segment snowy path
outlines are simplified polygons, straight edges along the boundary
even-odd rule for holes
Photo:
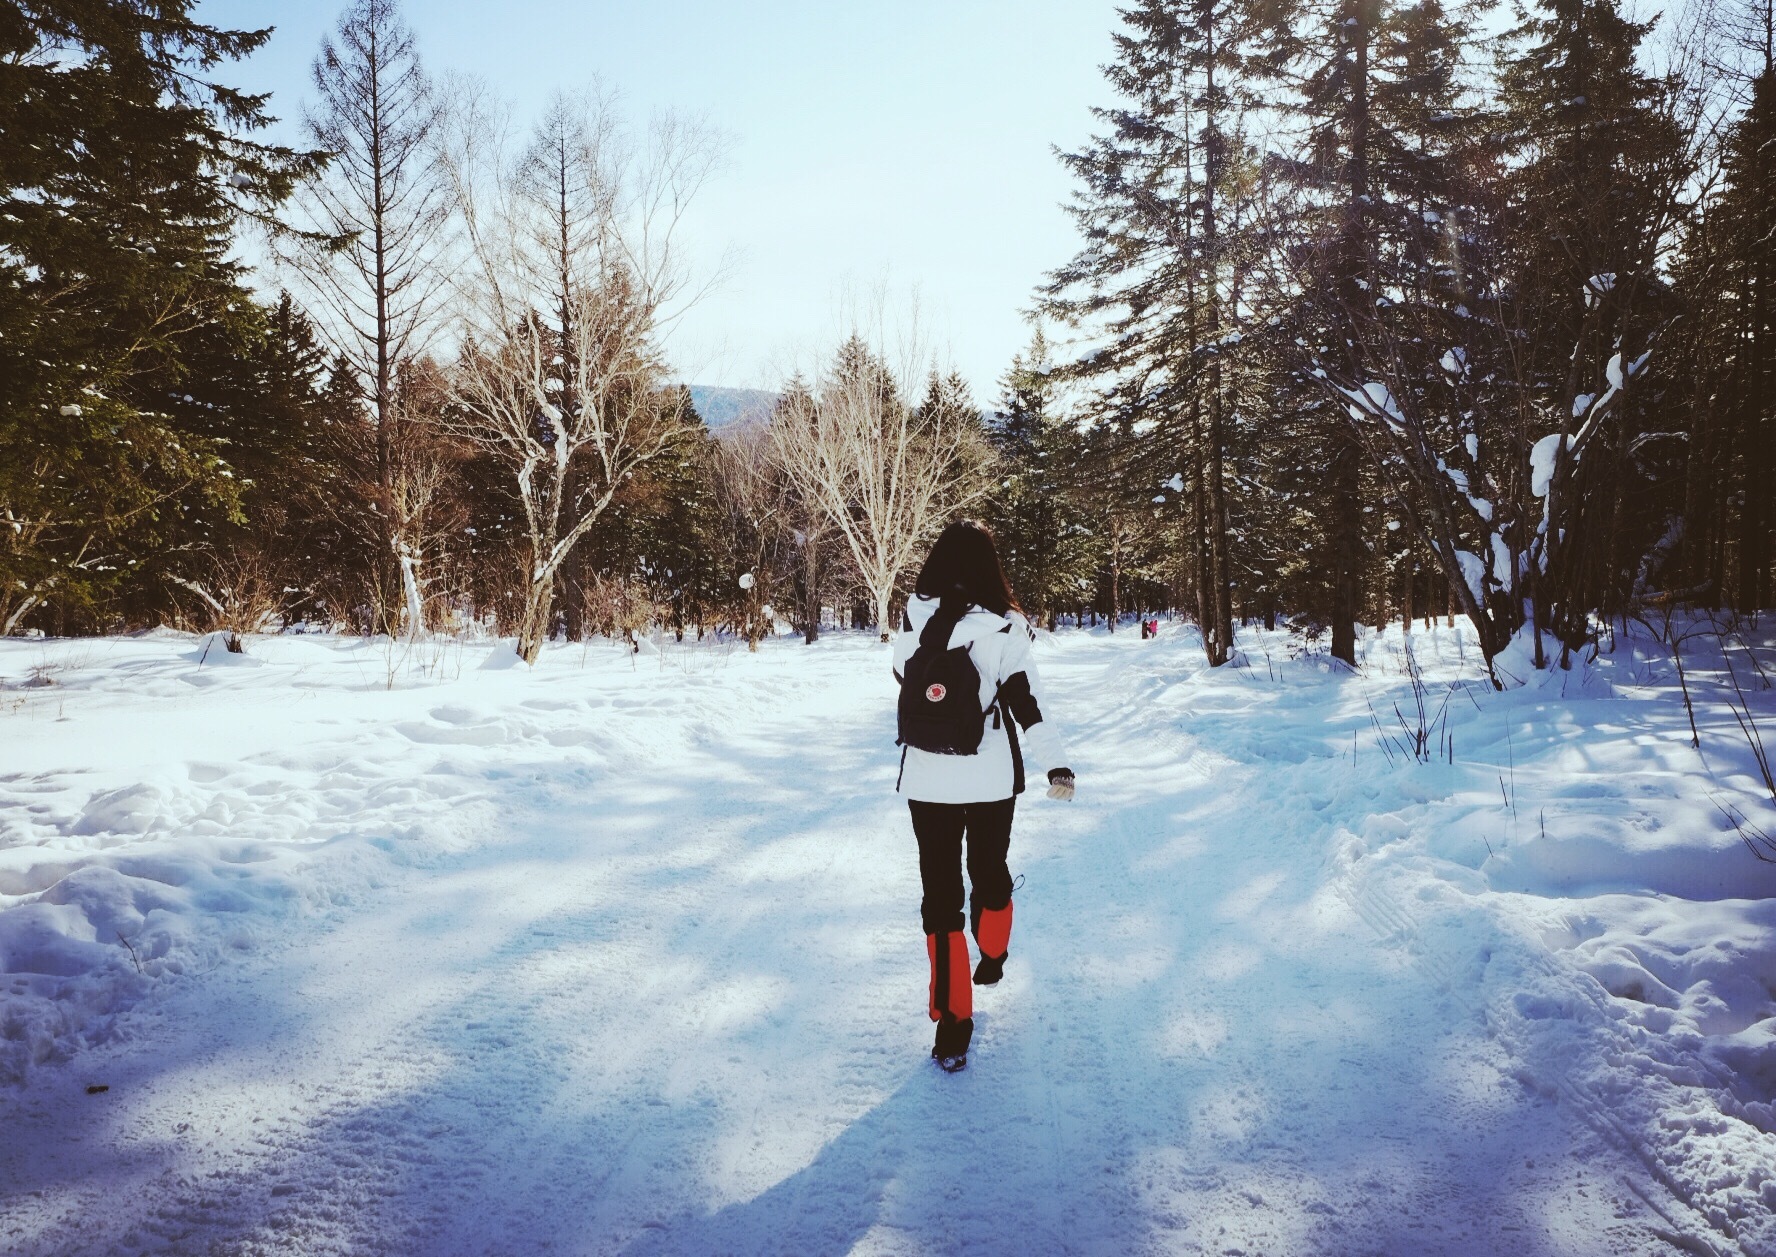
[[[1327,819],[1373,789],[1337,747],[1351,732],[1284,709],[1338,698],[1296,688],[1174,685],[1186,652],[1085,636],[1056,639],[1042,659],[1082,775],[1079,803],[1023,802],[1011,863],[1025,876],[1007,981],[980,996],[970,1070],[949,1078],[930,1067],[911,829],[895,800],[883,655],[855,639],[762,654],[673,678],[588,683],[575,671],[386,697],[395,719],[355,733],[352,770],[369,779],[433,779],[460,838],[378,872],[379,886],[322,913],[291,913],[275,934],[129,1012],[118,1037],[0,1097],[0,1246],[13,1253],[826,1253],[1609,1254],[1732,1251],[1547,1079],[1533,1079],[1478,1001],[1380,889],[1340,872]],[[209,783],[317,764],[336,727],[317,720]]]

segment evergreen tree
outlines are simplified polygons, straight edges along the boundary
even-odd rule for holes
[[[1323,99],[1318,107],[1344,116],[1342,168],[1363,170],[1342,180],[1340,197],[1328,202],[1317,234],[1328,246],[1305,288],[1313,376],[1326,390],[1339,445],[1365,455],[1347,501],[1362,503],[1347,541],[1365,554],[1368,619],[1379,624],[1390,618],[1396,590],[1402,610],[1414,600],[1416,554],[1436,561],[1428,582],[1453,588],[1476,625],[1487,657],[1503,647],[1522,619],[1515,575],[1524,541],[1517,501],[1528,444],[1495,428],[1498,418],[1520,414],[1508,388],[1513,350],[1497,308],[1501,282],[1498,222],[1472,172],[1486,168],[1489,133],[1461,90],[1458,52],[1466,25],[1434,2],[1351,15],[1353,37],[1368,41],[1344,61],[1363,86],[1360,112]]]
[[[684,428],[675,451],[651,465],[639,476],[634,498],[612,521],[627,533],[627,549],[665,623],[681,640],[687,626],[702,622],[704,616],[722,606],[736,577],[727,568],[719,535],[721,524],[712,479],[710,442],[714,441],[694,407],[688,389],[676,388]],[[607,563],[614,557],[594,540],[593,547]]]
[[[197,22],[186,0],[29,0],[0,10],[0,259],[0,513],[11,526],[0,555],[0,631],[11,631],[46,602],[53,603],[57,627],[105,622],[109,592],[151,581],[153,564],[211,524],[239,518],[241,489],[217,433],[225,425],[188,359],[207,335],[239,343],[251,337],[257,313],[229,251],[233,228],[242,215],[264,217],[314,164],[307,156],[249,138],[269,122],[264,100],[213,81],[213,69],[262,45],[269,31],[229,31]]]
[[[211,325],[193,336],[184,359],[190,381],[204,396],[174,403],[187,413],[186,427],[212,444],[223,454],[239,495],[239,514],[217,520],[199,536],[189,537],[170,563],[171,573],[183,583],[207,583],[218,563],[228,570],[251,567],[279,586],[300,584],[316,558],[310,547],[310,513],[329,472],[325,426],[327,355],[310,320],[285,292],[273,308],[243,307],[244,317],[228,325]]]
[[[1225,663],[1232,648],[1232,547],[1228,532],[1227,457],[1244,359],[1241,285],[1257,246],[1257,225],[1248,211],[1254,169],[1241,130],[1251,87],[1248,18],[1241,4],[1224,0],[1147,0],[1122,12],[1124,28],[1115,35],[1118,57],[1105,74],[1125,105],[1094,111],[1106,130],[1085,149],[1063,159],[1081,183],[1072,212],[1086,241],[1080,255],[1053,275],[1042,291],[1049,314],[1101,330],[1104,342],[1070,370],[1072,377],[1096,381],[1105,413],[1119,429],[1096,443],[1108,461],[1118,463],[1142,446],[1142,465],[1169,464],[1187,476],[1197,614],[1211,664]],[[1111,556],[1109,586],[1116,589],[1122,568],[1120,532],[1128,516],[1121,509],[1105,517]]]
[[[1635,497],[1642,478],[1630,452],[1642,431],[1657,430],[1656,388],[1646,368],[1658,338],[1676,315],[1660,265],[1679,225],[1688,150],[1669,109],[1675,84],[1650,78],[1639,66],[1638,49],[1652,25],[1627,20],[1614,0],[1544,0],[1521,12],[1499,73],[1507,153],[1512,159],[1500,237],[1505,249],[1506,319],[1523,333],[1524,388],[1558,437],[1546,496],[1547,524],[1529,545],[1537,622],[1572,649],[1593,638],[1595,617],[1623,614],[1639,559],[1668,527],[1662,511]]]
[[[1692,231],[1677,278],[1691,316],[1679,351],[1696,376],[1689,440],[1688,490],[1685,503],[1686,583],[1717,600],[1725,592],[1736,610],[1751,612],[1769,605],[1776,519],[1776,276],[1776,40],[1766,34],[1745,110],[1726,134],[1722,166],[1722,191]]]
[[[1387,264],[1406,259],[1427,260],[1425,202],[1436,202],[1437,163],[1422,134],[1426,122],[1450,113],[1453,34],[1434,3],[1403,14],[1382,0],[1312,0],[1267,9],[1261,38],[1269,73],[1294,88],[1285,106],[1301,128],[1301,155],[1287,169],[1293,192],[1286,228],[1297,258],[1285,299],[1296,368],[1290,391],[1307,394],[1365,376],[1364,355],[1351,326],[1388,300],[1402,277]],[[1297,423],[1293,444],[1324,470],[1321,537],[1315,562],[1330,574],[1327,601],[1313,618],[1329,624],[1332,655],[1353,664],[1368,561],[1363,492],[1365,449],[1334,390],[1325,406],[1302,396],[1289,408]]]
[[[1031,621],[1054,626],[1060,610],[1079,606],[1081,588],[1089,586],[1095,574],[1095,549],[1089,526],[1073,500],[1081,442],[1057,409],[1057,386],[1046,336],[1038,326],[1027,349],[1016,356],[1002,381],[1002,404],[989,423],[989,437],[999,461],[998,487],[989,500],[985,518],[994,532],[1008,579]]]

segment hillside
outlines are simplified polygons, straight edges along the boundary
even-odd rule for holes
[[[711,430],[719,429],[754,418],[767,415],[778,399],[779,394],[765,390],[699,385],[689,385],[693,401],[699,415]]]

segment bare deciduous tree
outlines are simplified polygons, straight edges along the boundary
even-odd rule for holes
[[[773,417],[769,430],[775,456],[806,501],[816,508],[842,538],[873,603],[882,642],[891,637],[890,606],[896,584],[922,546],[950,518],[990,490],[986,470],[992,459],[978,412],[955,400],[915,408],[906,401],[909,372],[893,370],[855,335],[840,350],[837,363],[816,392],[791,392]]]
[[[311,232],[288,240],[295,248],[286,256],[319,305],[331,333],[364,388],[369,402],[369,455],[355,471],[368,490],[370,515],[361,525],[373,535],[372,604],[410,611],[421,603],[416,574],[424,553],[418,534],[423,528],[405,509],[412,495],[399,482],[418,453],[397,447],[414,430],[402,422],[399,394],[401,365],[421,353],[445,279],[439,256],[450,203],[435,158],[439,108],[396,0],[358,0],[340,18],[335,38],[325,40],[312,72],[319,103],[306,119],[310,137],[331,159],[324,173],[301,190],[297,202]],[[397,632],[399,614],[376,627]],[[424,624],[409,621],[405,631],[418,632]]]
[[[728,597],[736,629],[754,651],[771,626],[764,610],[795,602],[797,579],[806,562],[806,533],[797,526],[800,519],[795,492],[773,457],[768,429],[748,424],[724,433],[713,444],[712,487],[724,520],[725,543],[739,594]],[[803,620],[800,626],[809,642],[817,637],[818,627]],[[802,619],[806,613],[805,602],[792,618]]]
[[[549,632],[558,572],[575,547],[610,505],[626,481],[687,437],[681,390],[668,389],[657,334],[688,294],[687,273],[675,238],[687,207],[719,157],[713,136],[675,117],[656,120],[642,140],[631,142],[606,99],[558,97],[525,148],[514,155],[489,110],[466,93],[454,120],[448,165],[470,257],[461,280],[462,348],[451,376],[450,429],[507,468],[525,524],[518,653],[533,662]]]

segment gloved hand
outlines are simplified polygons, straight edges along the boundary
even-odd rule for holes
[[[1050,784],[1047,792],[1048,798],[1066,801],[1073,800],[1075,793],[1075,778],[1072,769],[1063,767],[1049,770],[1048,777]]]

